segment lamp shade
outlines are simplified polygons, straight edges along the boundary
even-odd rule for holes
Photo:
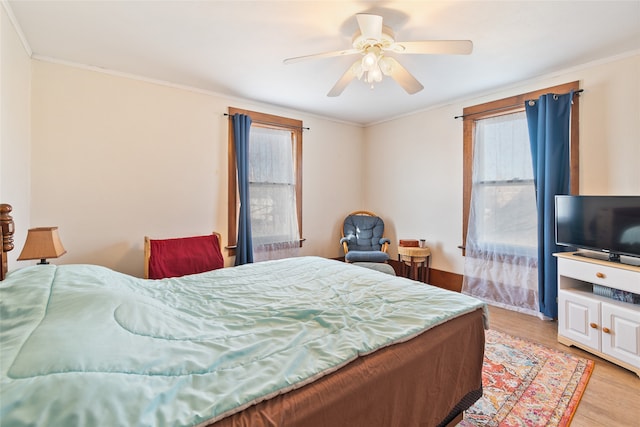
[[[23,260],[40,259],[42,264],[46,264],[46,258],[56,258],[66,253],[58,234],[58,227],[41,227],[37,228],[29,229],[25,244],[21,253],[17,260]]]

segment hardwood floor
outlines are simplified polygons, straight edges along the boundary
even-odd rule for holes
[[[595,367],[571,424],[572,427],[594,427],[598,426],[615,427],[635,427],[640,426],[640,378],[630,371],[620,367],[589,353],[574,347],[568,347],[557,342],[557,321],[544,321],[531,316],[491,306],[489,310],[490,328],[529,340],[562,351],[575,354],[595,361]]]

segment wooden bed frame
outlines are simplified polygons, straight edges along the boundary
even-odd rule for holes
[[[0,248],[2,265],[0,271],[0,280],[4,280],[8,270],[7,252],[11,251],[14,247],[13,240],[15,229],[13,219],[10,214],[12,210],[12,206],[8,204],[0,204],[0,234],[2,242],[1,249]]]

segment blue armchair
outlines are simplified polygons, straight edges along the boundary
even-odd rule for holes
[[[384,221],[374,213],[367,211],[356,211],[351,213],[345,218],[340,242],[343,246],[346,261],[354,263],[359,262],[375,262],[382,263],[386,262],[389,258],[387,251],[390,240],[384,237]]]

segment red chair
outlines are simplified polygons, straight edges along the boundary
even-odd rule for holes
[[[220,239],[220,234],[214,233],[210,235],[165,239],[151,239],[146,235],[144,246],[145,256],[144,277],[148,279],[158,279],[181,276],[209,271],[224,267],[224,259],[221,252]]]

